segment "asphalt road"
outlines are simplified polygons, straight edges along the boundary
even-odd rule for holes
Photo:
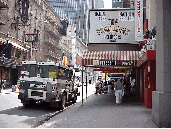
[[[0,108],[0,128],[26,128],[37,127],[41,125],[48,120],[56,115],[61,112],[57,109],[48,109],[45,105],[39,104],[33,107],[24,107],[18,98],[18,91],[14,92],[13,93],[11,89],[6,89],[1,91],[3,92],[1,93],[0,94],[0,103],[1,101]],[[87,87],[87,97],[94,93],[95,89],[93,85],[91,85]],[[77,99],[77,102],[79,102],[82,100],[82,87],[79,87],[80,95]],[[86,88],[85,86],[83,87],[84,91],[84,97],[83,98],[86,98]],[[72,106],[71,104],[70,106]]]

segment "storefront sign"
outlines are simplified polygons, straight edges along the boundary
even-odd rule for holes
[[[124,9],[111,10],[113,11],[109,10],[99,9],[101,10],[90,10],[90,20],[89,39],[89,43],[135,43],[135,38],[134,40],[135,35],[135,31],[134,10],[128,9],[122,10]]]
[[[143,0],[135,0],[135,41],[143,41]]]
[[[99,69],[95,69],[92,71],[102,71],[104,73],[126,73],[127,71],[127,69],[125,68],[101,68]]]
[[[125,61],[111,60],[100,60],[99,63],[100,66],[133,66],[134,62],[135,61]]]

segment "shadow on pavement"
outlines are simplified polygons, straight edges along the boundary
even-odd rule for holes
[[[14,115],[23,116],[33,117],[37,117],[48,114],[48,113],[52,113],[58,110],[54,108],[52,108],[50,109],[45,106],[46,105],[41,104],[37,104],[37,105],[30,107],[20,106],[13,108],[12,108],[5,110],[0,111],[0,114]]]

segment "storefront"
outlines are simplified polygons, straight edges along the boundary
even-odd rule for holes
[[[122,74],[122,79],[126,80],[126,82],[127,82],[129,86],[131,82],[134,82],[135,90],[134,94],[135,93],[137,101],[140,101],[139,97],[140,95],[140,79],[139,75],[140,71],[138,67],[137,67],[139,52],[141,51],[85,51],[83,54],[82,62],[82,66],[87,67],[91,67],[95,68],[94,71],[100,71],[103,73],[111,73],[118,74],[116,73]],[[96,81],[99,77],[100,76],[95,74],[95,79]],[[120,78],[119,76],[118,78]]]
[[[152,91],[155,91],[156,89],[156,50],[148,50],[143,54],[138,62],[138,67],[139,67],[141,71],[140,74],[141,74],[140,77],[141,81],[140,79],[140,101],[144,104],[146,108],[152,108]]]

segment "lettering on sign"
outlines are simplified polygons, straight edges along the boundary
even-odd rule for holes
[[[143,41],[143,1],[139,0],[135,0],[135,18],[136,16],[135,23],[135,41]]]
[[[137,1],[137,15],[138,25],[137,32],[140,33],[141,32],[140,23],[140,18],[139,20],[140,16],[140,11],[141,13],[140,8],[141,10],[140,5],[140,1],[141,0]]]
[[[134,21],[134,12],[120,12],[119,15],[119,20],[122,21]]]
[[[118,61],[114,60],[100,60],[99,63],[99,65],[103,66],[107,66],[105,65],[110,66],[110,65],[117,66],[133,66],[134,62],[135,61],[120,61],[116,60]]]
[[[105,21],[107,19],[106,16],[106,12],[95,12],[95,16],[98,16],[99,17],[99,21]]]
[[[117,25],[118,21],[118,19],[108,19],[109,26],[105,26],[102,28],[97,29],[96,31],[99,36],[101,33],[113,32],[117,32],[121,34],[128,35],[130,31],[130,30],[125,28],[121,26],[119,26]]]

